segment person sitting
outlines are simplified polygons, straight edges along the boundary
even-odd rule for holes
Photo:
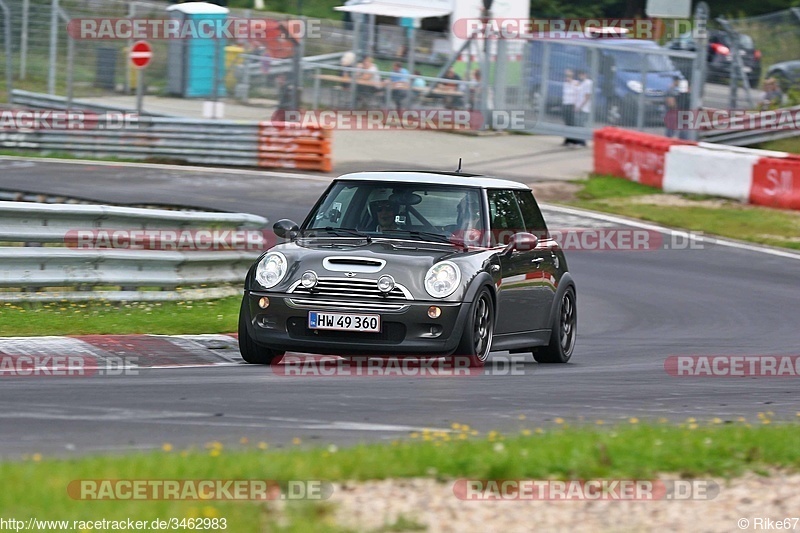
[[[457,93],[453,96],[448,96],[444,97],[444,104],[447,109],[460,108],[464,106],[463,95],[459,94],[461,87],[462,78],[450,66],[443,78],[454,82],[456,83],[444,82],[437,83],[436,90],[455,93]]]
[[[362,107],[369,102],[371,98],[377,94],[381,90],[380,85],[381,82],[378,68],[374,63],[371,56],[365,57],[361,67],[363,70],[357,78],[358,82],[357,93],[357,103]]]
[[[392,68],[393,72],[390,76],[389,82],[391,83],[392,91],[391,97],[395,104],[398,111],[400,111],[403,103],[407,99],[409,84],[409,73],[407,69],[403,67],[400,62],[394,62]]]
[[[375,230],[378,233],[400,229],[397,225],[397,216],[399,212],[399,207],[396,203],[389,200],[384,200],[373,203],[373,211],[378,223]]]

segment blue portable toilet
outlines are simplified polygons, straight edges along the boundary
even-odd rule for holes
[[[167,90],[171,94],[189,98],[194,97],[214,97],[215,57],[217,61],[217,89],[216,96],[221,97],[225,96],[225,51],[226,41],[224,34],[208,31],[209,27],[215,28],[224,23],[230,13],[227,8],[205,2],[188,2],[169,6],[167,10],[171,20],[180,22],[181,34],[189,37],[170,40],[168,52],[168,71],[169,75]],[[208,37],[209,33],[215,34],[216,38]]]

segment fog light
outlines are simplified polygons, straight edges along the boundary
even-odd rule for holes
[[[377,284],[378,288],[382,293],[387,294],[393,290],[395,286],[395,282],[391,275],[385,275],[378,279]]]
[[[442,313],[442,309],[437,306],[430,306],[427,313],[430,319],[436,319],[440,317]]]
[[[307,271],[301,275],[301,284],[304,288],[308,289],[312,289],[317,285],[318,279],[316,274],[312,271]]]
[[[260,308],[265,309],[269,307],[270,303],[269,298],[265,297],[263,297],[259,299],[258,304]]]

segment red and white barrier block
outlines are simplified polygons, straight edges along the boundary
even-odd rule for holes
[[[670,192],[693,193],[724,197],[754,204],[790,209],[800,209],[800,156],[787,153],[734,147],[704,143],[696,143],[614,128],[603,128],[595,132],[595,173],[621,177]]]

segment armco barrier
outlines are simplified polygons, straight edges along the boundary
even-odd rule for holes
[[[55,205],[20,202],[0,202],[0,241],[11,246],[0,246],[0,301],[24,301],[93,300],[102,299],[123,301],[140,300],[148,301],[216,297],[241,293],[239,287],[249,267],[269,243],[263,240],[255,249],[231,246],[212,251],[190,246],[178,249],[175,240],[167,240],[164,249],[142,249],[135,247],[106,247],[105,243],[95,248],[74,246],[70,236],[78,231],[111,233],[121,229],[124,243],[128,243],[134,232],[157,234],[160,229],[172,235],[179,231],[188,236],[206,234],[205,244],[214,238],[209,230],[216,229],[221,240],[228,234],[250,232],[264,237],[267,218],[241,213],[188,212],[95,205]]]
[[[665,165],[665,158],[671,147],[678,145],[692,145],[696,143],[610,127],[597,130],[594,135],[594,151],[595,173],[618,176],[653,187],[662,188]]]
[[[596,173],[616,176],[673,192],[704,194],[718,196],[755,204],[781,208],[800,209],[800,156],[781,152],[757,150],[706,143],[694,143],[612,128],[604,128],[595,132],[594,156]]]
[[[109,124],[118,124],[118,117],[102,115],[86,115],[86,129],[31,129],[6,126],[0,129],[0,147],[44,153],[53,152],[68,152],[79,156],[142,159],[175,160],[198,164],[271,168],[287,168],[327,172],[332,171],[330,130],[281,122],[236,121],[195,119],[175,117],[128,117],[124,127],[105,127]]]

